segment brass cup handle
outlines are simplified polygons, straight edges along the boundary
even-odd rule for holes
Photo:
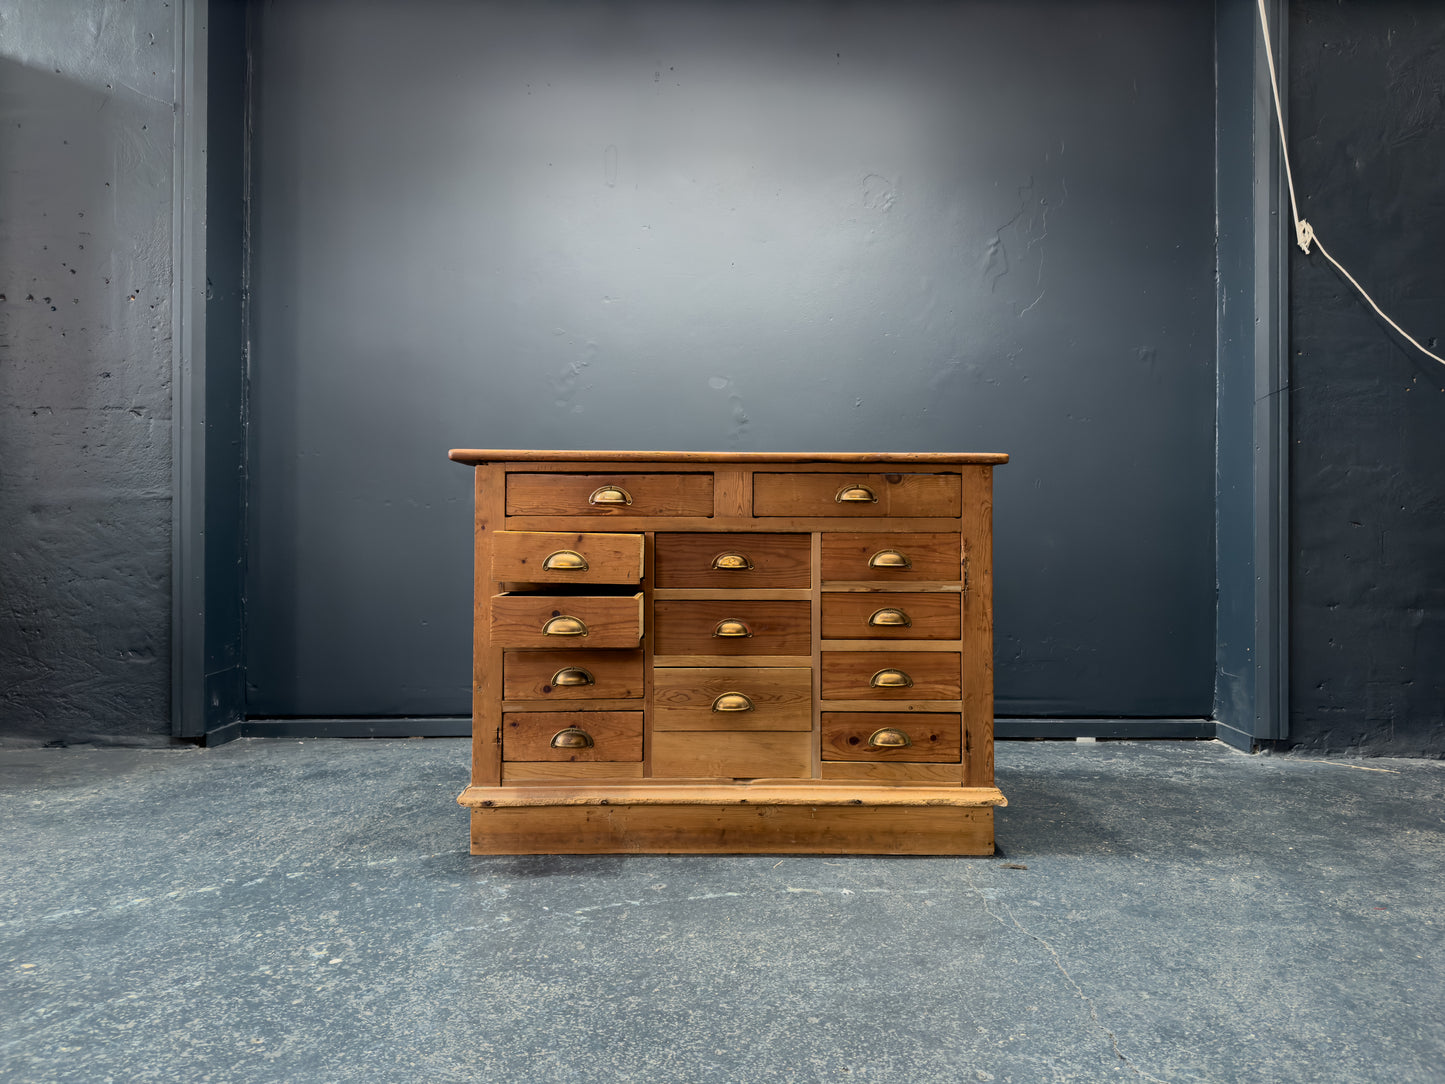
[[[835,497],[835,502],[840,504],[849,503],[877,503],[878,497],[871,488],[866,485],[859,484],[845,486],[839,490]]]
[[[568,727],[554,734],[550,741],[550,747],[558,749],[584,749],[594,747],[594,739],[586,731],[576,727]]]
[[[913,686],[913,681],[908,673],[899,669],[882,669],[875,673],[870,680],[870,687],[877,688],[907,688]]]
[[[559,550],[550,554],[544,559],[542,567],[544,571],[555,572],[564,572],[585,571],[589,570],[589,564],[584,556],[574,550]]]
[[[558,615],[548,620],[542,628],[541,634],[545,636],[576,637],[584,637],[588,635],[588,629],[584,622],[577,618],[566,615]]]
[[[712,562],[712,569],[727,571],[746,571],[755,569],[752,561],[744,554],[733,552],[726,552],[716,555]]]
[[[632,497],[625,489],[616,485],[606,485],[595,490],[589,495],[588,503],[592,505],[632,505]]]
[[[736,692],[728,692],[720,695],[713,701],[711,711],[716,712],[749,712],[755,710],[754,702],[744,694]]]
[[[747,638],[753,635],[751,630],[745,622],[734,619],[725,619],[717,624],[713,634],[714,638]]]
[[[875,731],[868,739],[868,747],[880,749],[897,749],[910,747],[912,743],[908,734],[901,730],[889,727]]]
[[[876,569],[911,569],[911,560],[907,555],[895,550],[882,550],[869,557],[868,567]]]
[[[591,686],[595,684],[595,679],[592,673],[583,667],[566,667],[557,671],[550,680],[550,684],[555,687],[576,687]]]
[[[911,627],[911,619],[904,611],[894,608],[882,608],[871,614],[867,622],[869,627]]]

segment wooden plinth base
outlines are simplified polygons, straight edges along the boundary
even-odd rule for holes
[[[921,804],[850,805],[793,803],[762,805],[736,800],[726,804],[690,804],[677,802],[487,805],[481,800],[463,802],[471,807],[471,850],[473,854],[606,854],[623,853],[989,855],[994,853],[993,806],[1002,802],[1002,795],[986,804]]]

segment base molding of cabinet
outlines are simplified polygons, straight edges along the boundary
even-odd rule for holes
[[[738,801],[731,805],[679,803],[632,804],[614,799],[609,804],[473,807],[471,813],[471,853],[478,855],[569,854],[832,854],[986,856],[994,854],[993,805],[876,805],[754,804]]]

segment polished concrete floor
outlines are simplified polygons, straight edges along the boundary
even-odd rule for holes
[[[0,962],[0,1081],[673,1082],[1242,1081],[1445,1082],[1445,762],[1246,757],[1215,743],[1000,743],[997,775],[1012,804],[998,816],[1002,857],[987,859],[768,857],[469,857],[464,813],[452,802],[464,781],[467,750],[463,741],[244,740],[212,750],[0,750]]]

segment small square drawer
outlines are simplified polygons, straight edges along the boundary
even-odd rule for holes
[[[829,651],[822,654],[821,696],[826,700],[961,700],[961,677],[960,654],[956,652],[885,652]]]
[[[507,593],[491,598],[491,640],[494,646],[517,648],[637,648],[642,638],[642,595],[582,595]]]
[[[728,656],[749,655],[776,656],[811,656],[811,606],[806,600],[655,600],[654,605],[654,650],[656,655]]]
[[[616,474],[515,473],[507,474],[505,503],[507,516],[558,516],[591,515],[623,518],[647,516],[688,516],[711,517],[714,513],[712,473]]]
[[[957,639],[961,633],[961,595],[957,593],[832,592],[823,594],[821,606],[822,639],[939,640]]]
[[[758,516],[901,517],[958,517],[961,511],[961,487],[959,474],[920,473],[858,474],[830,473],[756,473],[754,477],[754,514]]]
[[[746,667],[719,667],[711,668],[659,668],[654,671],[653,731],[810,731],[812,727],[812,670],[806,668]]]
[[[884,581],[902,583],[917,581],[953,582],[961,580],[961,542],[959,533],[824,533],[821,538],[822,581]]]
[[[642,534],[520,532],[500,531],[493,534],[492,580],[504,582],[636,584],[643,579],[643,538]]]
[[[961,759],[961,715],[957,713],[871,712],[824,712],[822,716],[821,758],[825,761],[890,761],[936,763],[958,763]]]
[[[808,732],[655,732],[652,736],[651,766],[653,778],[809,778],[812,773],[812,733]]]
[[[508,651],[504,653],[503,672],[503,695],[506,700],[550,699],[554,700],[635,699],[643,697],[644,687],[642,651],[601,651],[567,650],[563,651]]]
[[[808,534],[700,534],[660,533],[656,536],[655,577],[657,586],[663,588],[809,588],[811,584],[811,540]]]
[[[640,762],[642,758],[643,713],[638,711],[509,712],[504,715],[503,734],[503,760],[507,762],[577,762],[600,761]]]

